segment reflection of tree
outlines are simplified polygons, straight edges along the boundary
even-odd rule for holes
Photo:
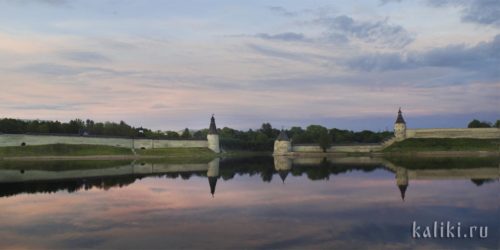
[[[454,158],[446,157],[431,157],[427,158],[407,157],[395,157],[386,159],[392,163],[398,166],[404,167],[408,169],[444,169],[448,168],[457,169],[463,169],[491,167],[497,167],[500,163],[500,158],[496,157],[458,157]]]
[[[40,181],[21,183],[8,183],[0,184],[0,197],[16,195],[22,193],[52,193],[60,191],[74,192],[93,188],[97,188],[106,190],[111,188],[127,186],[139,179],[150,176],[173,179],[181,178],[187,180],[194,176],[207,176],[206,171],[200,171],[196,172],[172,172],[160,174],[138,174],[122,176],[114,176],[52,181]],[[263,157],[239,158],[229,158],[221,160],[219,166],[219,176],[226,181],[242,175],[259,176],[263,182],[270,182],[276,174],[284,174],[283,166],[276,167],[272,157],[265,156]],[[380,164],[357,164],[333,163],[325,158],[320,162],[316,163],[304,164],[296,163],[286,167],[286,174],[290,173],[293,176],[301,176],[305,175],[310,180],[328,180],[333,175],[337,175],[354,171],[360,171],[369,172],[379,168],[385,168]],[[475,167],[488,166],[492,164],[490,159],[482,159],[476,160],[464,158],[458,160],[437,158],[439,159],[424,159],[423,163],[414,162],[410,159],[401,159],[398,161],[409,164],[412,164],[413,168],[429,168],[430,165],[434,168],[453,166],[466,167],[463,162],[473,168]],[[101,163],[105,166],[113,167],[112,162],[100,162],[98,163],[89,163],[78,167],[82,169],[86,168],[93,169],[97,168]],[[472,179],[471,181],[478,186],[495,181],[494,179]],[[49,167],[53,172],[54,169],[68,169],[62,164],[58,163]],[[38,170],[43,170],[42,164],[36,167],[34,166],[22,165],[29,171],[34,168]]]
[[[496,181],[495,179],[471,179],[471,183],[472,181],[476,186],[480,186],[486,183],[490,183]]]
[[[114,177],[91,178],[66,180],[43,182],[39,181],[35,182],[17,183],[0,183],[0,197],[10,196],[22,193],[53,193],[65,190],[70,193],[79,191],[80,190],[88,190],[92,188],[97,188],[106,190],[112,187],[121,187],[126,186],[143,177],[140,176],[112,176]]]

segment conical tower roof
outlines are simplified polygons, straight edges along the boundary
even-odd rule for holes
[[[219,134],[217,133],[217,129],[216,127],[214,115],[212,115],[210,124],[208,134]]]
[[[218,178],[219,177],[208,177],[210,187],[210,191],[212,195],[213,196],[214,196],[216,185]]]
[[[400,191],[402,200],[404,201],[405,199],[405,193],[407,189],[408,185],[398,185],[398,187]]]
[[[289,171],[285,170],[282,170],[278,171],[278,173],[280,177],[281,178],[283,183],[285,182],[285,180],[287,177],[289,173]]]
[[[406,124],[404,118],[403,119],[401,108],[399,108],[398,115],[395,123],[397,124],[398,123]]]
[[[278,141],[289,141],[289,139],[285,131],[282,129],[280,132],[279,136],[277,138]]]

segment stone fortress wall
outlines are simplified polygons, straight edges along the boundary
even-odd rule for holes
[[[146,149],[159,148],[180,147],[208,147],[208,141],[204,140],[169,140],[147,139],[118,138],[108,137],[98,137],[76,136],[45,135],[11,134],[0,134],[0,147],[12,146],[31,145],[67,144],[78,145],[86,144],[87,145],[101,145],[139,149],[143,148]]]
[[[488,139],[500,139],[500,128],[440,128],[438,129],[406,129],[406,138],[465,138]]]
[[[154,139],[147,139],[143,138],[137,139],[133,138],[101,137],[70,135],[41,135],[19,134],[0,134],[0,147],[15,146],[41,145],[60,144],[83,145],[99,145],[119,147],[134,149],[175,148],[195,148],[199,147],[208,148],[217,153],[220,153],[219,136],[216,129],[214,117],[212,117],[210,125],[211,133],[207,136],[207,140],[176,140]]]
[[[363,144],[341,145],[333,145],[325,151],[328,153],[333,153],[337,152],[348,153],[361,153],[378,152],[398,141],[402,141],[411,138],[462,138],[485,139],[500,139],[500,128],[447,128],[425,129],[407,129],[406,124],[402,116],[401,110],[400,109],[394,128],[394,137],[391,138],[379,144]],[[275,150],[274,155],[281,155],[306,153],[322,153],[323,151],[319,145],[293,145],[293,142],[282,140],[276,140],[275,145]],[[287,147],[291,149],[286,152],[284,150],[276,151],[277,148],[283,149]]]

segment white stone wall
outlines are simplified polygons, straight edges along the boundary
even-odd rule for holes
[[[99,145],[114,146],[119,147],[132,148],[132,146],[137,149],[143,148],[147,149],[156,148],[183,147],[185,148],[198,147],[208,147],[208,142],[204,140],[164,140],[142,139],[114,138],[110,138],[75,136],[60,136],[38,135],[10,134],[0,134],[0,147],[11,146],[21,146],[22,142],[28,145],[37,145],[60,144],[78,144]]]
[[[406,139],[410,138],[464,138],[487,139],[500,139],[500,129],[496,128],[471,128],[453,129],[449,128],[441,129],[408,129],[400,127],[399,130],[406,129],[406,134]],[[326,152],[331,152],[364,153],[380,151],[397,141],[404,140],[405,138],[401,137],[395,137],[381,144],[367,145],[356,145],[334,146],[330,147]],[[319,153],[324,151],[317,145],[293,145],[291,151],[291,152],[304,153]],[[276,151],[276,145],[275,147],[275,153]]]
[[[406,137],[409,138],[464,138],[487,139],[500,139],[500,128],[448,128],[444,129],[406,129]]]
[[[142,139],[135,139],[134,142],[134,148],[139,149],[143,148],[147,149],[156,148],[166,148],[177,147],[181,148],[204,147],[208,147],[208,142],[204,140],[164,140]]]
[[[13,134],[0,134],[0,146],[4,147],[7,146],[21,146],[22,142],[28,145],[37,145],[58,144],[56,143],[65,144],[79,144],[102,145],[132,148],[132,139],[116,138],[98,138],[92,137],[70,136],[57,136],[35,135]]]

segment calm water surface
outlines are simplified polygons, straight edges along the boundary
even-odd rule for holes
[[[365,158],[307,159],[293,159],[265,157],[215,160],[207,164],[176,164],[137,162],[61,162],[27,163],[0,162],[0,248],[34,248],[38,249],[83,248],[109,249],[204,248],[214,249],[229,248],[261,248],[340,249],[379,248],[387,249],[416,248],[428,248],[499,249],[500,219],[499,193],[500,189],[498,159],[402,159],[388,160]],[[488,227],[488,238],[460,239],[413,239],[411,233],[413,220],[422,225],[432,225],[433,221],[461,223],[463,227],[474,225]]]

